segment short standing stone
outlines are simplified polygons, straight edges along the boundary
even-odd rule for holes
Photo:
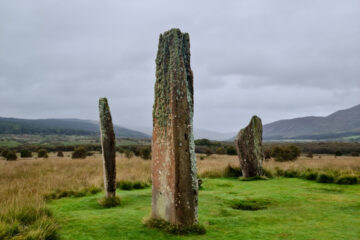
[[[112,119],[108,103],[106,98],[101,98],[99,101],[100,125],[101,141],[103,159],[104,177],[104,186],[106,194],[106,197],[114,197],[116,192],[116,176],[115,141],[115,135],[114,133]]]
[[[248,126],[241,130],[238,134],[236,138],[235,143],[242,171],[243,177],[247,178],[248,177],[262,176],[262,162],[264,157],[262,143],[262,123],[260,118],[256,116],[253,116]]]
[[[152,218],[161,219],[176,225],[191,225],[197,223],[197,215],[198,185],[196,173],[196,162],[194,148],[193,125],[193,75],[190,66],[190,49],[189,36],[187,33],[183,33],[178,29],[172,29],[160,35],[156,63],[156,71],[155,100],[153,110],[152,160]]]

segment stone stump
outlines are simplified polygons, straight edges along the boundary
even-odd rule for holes
[[[152,162],[152,218],[163,220],[175,225],[191,225],[197,223],[197,212],[198,190],[194,139],[193,132],[193,76],[190,64],[190,47],[189,36],[187,33],[183,33],[178,29],[172,29],[160,35],[156,63],[155,101],[153,108]]]
[[[114,133],[112,119],[107,99],[102,97],[99,101],[100,125],[101,142],[102,150],[103,161],[104,179],[104,185],[106,197],[110,198],[111,197],[115,197],[116,191],[116,172],[115,149],[115,135]]]
[[[235,143],[239,159],[243,177],[247,178],[249,177],[262,176],[262,162],[264,157],[262,143],[262,122],[260,118],[256,116],[253,116],[248,126],[240,130],[236,138]]]

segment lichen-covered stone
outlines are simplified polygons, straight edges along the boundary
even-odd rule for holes
[[[197,223],[198,184],[196,174],[196,164],[193,131],[193,76],[190,64],[190,47],[189,36],[187,33],[183,33],[178,29],[172,29],[160,35],[156,63],[155,101],[153,108],[152,167],[152,181],[153,185],[152,202],[152,218],[161,219],[176,225],[191,225]]]
[[[240,130],[236,138],[235,143],[242,171],[243,177],[247,178],[248,177],[262,176],[262,162],[264,157],[262,143],[262,122],[260,118],[256,116],[253,116],[248,126]]]
[[[99,101],[100,125],[101,142],[103,159],[104,179],[104,185],[106,197],[114,197],[116,192],[116,170],[115,147],[115,135],[114,133],[112,119],[107,99],[102,97]]]

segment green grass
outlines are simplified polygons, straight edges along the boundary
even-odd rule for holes
[[[19,142],[12,140],[1,140],[0,143],[0,147],[4,147],[11,148],[19,146],[20,144]]]
[[[241,181],[234,179],[204,179],[203,190],[199,192],[199,222],[205,226],[207,231],[205,235],[177,236],[144,226],[142,220],[151,213],[151,188],[131,191],[118,191],[117,193],[121,200],[121,205],[110,209],[105,209],[97,203],[97,199],[103,196],[103,193],[79,198],[65,198],[49,202],[48,206],[61,227],[58,232],[60,239],[75,239],[79,240],[92,239],[197,239],[248,239],[254,240],[291,239],[358,240],[360,235],[360,185],[340,185],[319,183],[295,178],[277,178],[264,181]],[[233,209],[234,203],[259,204],[265,206],[255,211]]]

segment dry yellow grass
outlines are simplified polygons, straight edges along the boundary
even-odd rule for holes
[[[101,155],[99,154],[83,159],[71,159],[70,153],[65,153],[65,157],[61,158],[55,156],[55,154],[50,154],[48,159],[38,159],[34,158],[22,159],[12,162],[0,160],[0,215],[5,214],[10,209],[18,209],[27,206],[41,207],[45,205],[44,195],[55,190],[77,190],[93,186],[101,186],[103,181],[102,164]],[[327,156],[323,155],[320,159],[317,155],[312,158],[300,157],[297,161],[280,163],[272,160],[264,163],[264,167],[269,170],[273,170],[277,167],[285,170],[290,169],[299,170],[309,168],[319,170],[334,170],[343,172],[347,174],[356,175],[360,174],[360,157],[341,157]],[[117,180],[124,180],[150,182],[151,178],[150,172],[151,166],[151,161],[135,157],[128,159],[121,154],[117,154]],[[206,176],[210,173],[218,173],[218,175],[223,175],[224,170],[228,165],[239,166],[237,156],[217,155],[212,155],[202,160],[197,155],[198,169],[199,176]]]
[[[329,172],[327,171],[337,172],[341,175],[347,175],[360,176],[360,157],[343,156],[339,157],[334,157],[334,155],[317,155],[312,158],[308,158],[304,156],[299,157],[296,161],[290,162],[277,162],[273,160],[267,161],[269,162],[264,162],[263,167],[269,170],[274,170],[275,168],[279,168],[285,170],[296,170],[300,171],[308,169],[311,169],[315,171],[320,171]]]

